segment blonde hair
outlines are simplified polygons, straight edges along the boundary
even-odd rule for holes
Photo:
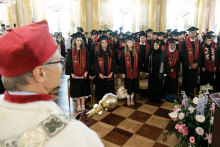
[[[125,48],[125,52],[128,56],[129,54],[129,48],[127,44],[127,42]],[[136,54],[135,48],[133,43],[132,49],[133,55],[134,57]]]

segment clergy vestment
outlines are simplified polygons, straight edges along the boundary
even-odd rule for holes
[[[181,55],[183,70],[183,90],[187,92],[188,96],[193,90],[193,88],[197,86],[198,74],[198,66],[202,65],[201,64],[201,55],[202,53],[201,48],[197,40],[195,39],[194,41],[189,38],[187,38],[182,44],[181,51]],[[194,63],[197,63],[198,65],[196,69],[194,69],[190,66]]]
[[[93,74],[96,75],[96,80],[95,95],[99,100],[102,99],[103,96],[108,93],[112,93],[115,94],[114,76],[115,73],[117,73],[117,63],[114,53],[113,55],[113,51],[110,50],[111,54],[111,57],[109,56],[107,51],[100,50],[102,51],[102,55],[100,58],[99,54],[99,50],[98,50],[95,55],[94,62],[94,67]],[[107,78],[101,79],[99,76],[100,73],[105,76],[109,76],[111,72],[112,73],[113,73],[111,78]]]
[[[148,90],[150,98],[150,101],[153,102],[155,101],[159,103],[161,101],[163,82],[163,76],[168,74],[170,73],[170,69],[166,53],[164,52],[159,48],[160,49],[156,50],[150,51],[152,52],[148,54],[148,57],[145,64],[145,68],[144,68],[146,73],[149,73],[149,88]]]
[[[4,95],[0,95],[0,119],[1,117],[0,126],[1,131],[0,136],[0,143],[6,143],[10,146],[18,145],[18,141],[16,136],[22,135],[26,132],[27,134],[23,136],[29,141],[25,141],[27,146],[38,146],[42,143],[44,147],[63,147],[61,146],[70,147],[74,146],[79,147],[104,147],[104,146],[96,133],[81,122],[77,120],[73,119],[69,119],[55,103],[51,100],[53,95],[45,94],[40,94],[28,92],[8,92],[6,91]],[[54,130],[57,134],[55,136],[53,130],[48,131],[46,129],[52,125],[51,119],[55,119],[55,123],[59,124]],[[33,134],[42,138],[40,140],[33,137]],[[42,141],[43,136],[42,134],[46,135],[45,138],[45,143],[43,143],[44,139]],[[39,128],[42,132],[37,131],[36,127],[38,127],[41,126],[41,128]],[[46,140],[48,135],[50,135],[49,140]],[[36,131],[31,131],[32,127],[34,130],[34,126]],[[49,125],[45,125],[46,123],[51,124]],[[52,115],[52,113],[57,115]]]
[[[88,98],[91,94],[90,82],[89,75],[87,75],[86,79],[73,79],[71,75],[72,74],[74,74],[76,76],[83,76],[85,72],[89,72],[91,70],[90,61],[88,53],[88,52],[84,47],[84,51],[79,51],[81,50],[75,51],[73,49],[69,51],[69,55],[67,59],[65,75],[70,75],[70,94],[71,98],[84,98],[82,97]],[[81,71],[81,74],[75,72],[78,72]],[[75,66],[74,66],[74,64],[78,64]],[[75,52],[75,55],[72,53]],[[84,62],[84,66],[83,63],[80,62]],[[77,68],[75,70],[74,67]],[[78,57],[75,56],[79,55],[78,56]],[[74,61],[73,59],[74,56]],[[85,69],[82,69],[83,68]]]
[[[129,51],[129,54],[125,53],[125,50],[123,50],[120,58],[119,67],[119,73],[124,74],[125,74],[124,82],[125,86],[125,90],[126,88],[127,90],[128,95],[131,95],[133,91],[133,93],[138,94],[139,92],[139,71],[142,72],[143,68],[143,67],[139,52],[136,50],[135,49],[136,54],[134,57],[133,52],[134,51]]]

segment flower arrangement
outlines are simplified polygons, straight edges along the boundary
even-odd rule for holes
[[[176,100],[174,103],[174,108],[173,112],[169,113],[169,116],[173,119],[169,122],[172,126],[166,133],[162,133],[164,134],[163,142],[167,142],[167,137],[174,133],[175,133],[177,139],[181,138],[180,143],[175,145],[175,147],[183,147],[187,146],[192,147],[207,147],[211,144],[212,134],[213,116],[215,107],[214,103],[208,101],[208,97],[209,93],[208,91],[209,85],[207,85],[204,95],[201,90],[199,93],[199,98],[195,97],[194,99],[187,97],[184,91],[181,92],[182,96],[182,100],[181,98],[182,103],[180,105]]]

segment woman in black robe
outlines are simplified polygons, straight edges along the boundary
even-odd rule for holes
[[[150,102],[155,102],[160,103],[161,101],[162,92],[163,82],[163,77],[170,73],[170,69],[167,57],[165,52],[161,51],[161,41],[157,39],[154,44],[154,47],[152,51],[148,55],[148,57],[145,64],[145,68],[144,69],[146,73],[149,73],[149,88],[148,90],[150,98]]]
[[[165,77],[165,92],[164,99],[169,102],[169,101],[173,102],[173,101],[178,99],[178,73],[180,70],[180,60],[181,62],[180,54],[176,47],[176,41],[178,41],[179,40],[171,39],[169,41],[169,49],[167,51],[167,57],[170,68],[170,74],[167,74],[169,75]]]
[[[103,35],[103,36],[99,38],[99,40],[100,42],[98,51],[95,53],[94,62],[94,68],[93,72],[95,76],[96,74],[96,80],[95,97],[99,98],[97,99],[100,100],[101,100],[104,95],[108,93],[112,93],[115,94],[114,75],[116,72],[117,74],[117,62],[115,56],[113,52],[110,48],[108,43],[108,39],[107,37]]]
[[[216,57],[218,61],[216,64],[216,71],[215,86],[215,91],[218,92],[220,91],[220,58],[219,60],[220,56],[220,46],[218,46],[218,48],[216,50]]]
[[[216,71],[216,67],[220,66],[218,65],[217,50],[216,50],[214,45],[212,45],[212,40],[211,35],[207,35],[207,39],[205,44],[203,45],[202,46],[202,55],[201,60],[200,77],[200,90],[204,90],[202,91],[204,92],[206,88],[206,86],[209,82],[210,87],[208,88],[211,90],[213,90],[214,83],[214,72]]]
[[[85,109],[85,98],[88,98],[91,94],[90,82],[89,77],[87,74],[91,70],[90,65],[90,61],[88,52],[84,45],[82,37],[80,33],[76,33],[74,36],[73,45],[73,49],[69,51],[69,55],[67,59],[65,75],[70,75],[70,94],[71,98],[76,98],[78,104],[77,111],[81,111],[81,110]],[[82,74],[77,74],[80,72]],[[80,62],[84,62],[84,64],[82,63]],[[76,67],[75,69],[73,68]],[[74,55],[74,59],[73,57]],[[73,63],[74,61],[74,65]]]
[[[118,35],[113,35],[113,39],[112,50],[114,52],[116,52],[117,48],[118,50],[120,46],[119,42]]]
[[[117,62],[117,66],[119,66],[119,62],[121,55],[122,52],[125,48],[125,38],[124,38],[120,40],[120,48],[116,50],[115,55]]]
[[[122,75],[123,78],[124,76],[125,89],[127,89],[127,94],[128,92],[127,99],[127,105],[134,105],[134,100],[133,102],[134,94],[139,94],[139,71],[142,71],[143,69],[142,65],[143,66],[139,52],[135,49],[133,42],[133,37],[131,36],[130,35],[127,39],[127,43],[125,49],[122,51],[119,64],[119,73],[123,74]]]

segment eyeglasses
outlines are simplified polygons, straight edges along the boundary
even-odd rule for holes
[[[64,67],[65,61],[66,60],[62,57],[60,61],[54,62],[50,62],[42,65],[46,65],[59,63],[63,66],[61,67]]]

